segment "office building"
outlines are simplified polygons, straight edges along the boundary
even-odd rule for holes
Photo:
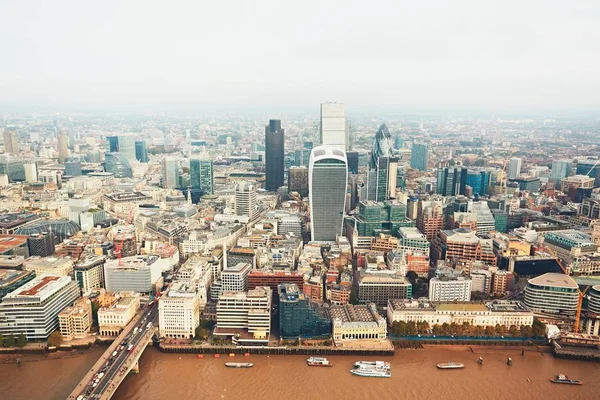
[[[115,296],[111,303],[106,306],[99,309],[97,314],[98,316],[99,332],[101,336],[105,336],[114,337],[118,336],[121,332],[130,322],[133,319],[140,307],[140,294],[133,292],[121,292]]]
[[[600,186],[600,161],[596,159],[581,159],[577,160],[576,167],[576,175],[585,175],[591,177],[595,179],[594,184],[595,188],[596,187]]]
[[[34,271],[37,277],[47,274],[61,276],[65,276],[72,275],[73,271],[73,260],[69,257],[44,257],[34,256],[27,259],[24,264],[24,269],[30,271]]]
[[[9,153],[0,154],[0,175],[6,175],[9,182],[21,182],[25,181],[25,173],[24,164],[23,160],[16,155]]]
[[[309,168],[309,198],[312,224],[311,235],[311,241],[334,241],[337,236],[342,234],[342,226],[344,215],[348,174],[346,157],[344,151],[336,147],[320,146],[312,150]]]
[[[396,157],[381,156],[376,159],[375,167],[371,168],[367,174],[366,187],[367,185],[367,199],[375,201],[383,201],[391,198],[395,198],[396,194],[397,174],[398,169]]]
[[[359,153],[355,151],[347,151],[346,154],[348,165],[348,170],[350,174],[358,174],[359,168]]]
[[[396,299],[390,299],[387,308],[387,320],[390,325],[396,322],[423,322],[428,323],[430,328],[436,325],[451,324],[461,325],[467,323],[472,326],[491,327],[498,325],[508,328],[512,327],[529,326],[533,324],[534,315],[522,302],[507,300],[498,300],[480,303],[433,302],[427,299],[412,300]]]
[[[478,292],[486,294],[492,293],[492,283],[493,275],[491,271],[486,269],[470,269],[471,287],[471,292]]]
[[[196,157],[190,159],[190,185],[192,189],[197,189],[201,190],[203,195],[210,194],[210,195],[214,194],[214,181],[213,160]]]
[[[313,338],[326,338],[331,336],[332,330],[332,323],[329,317],[328,310],[322,306],[309,300],[302,292],[297,285],[290,283],[283,283],[278,285],[279,309],[279,334],[282,339]]]
[[[25,181],[29,183],[34,183],[38,181],[38,170],[37,163],[34,161],[23,163],[25,176]]]
[[[170,157],[168,156],[163,159],[162,166],[162,183],[164,188],[169,189],[173,189],[179,186],[179,160],[175,157]]]
[[[417,203],[417,213],[416,226],[426,237],[430,241],[435,238],[440,230],[444,228],[444,217],[443,204],[441,200],[423,200],[419,199]]]
[[[436,262],[440,260],[473,261],[481,261],[488,265],[495,266],[498,261],[494,252],[492,239],[485,239],[478,237],[473,230],[466,228],[459,228],[451,230],[441,230],[438,235],[431,243],[431,253],[432,261]]]
[[[92,310],[90,300],[86,298],[79,298],[73,305],[66,308],[58,314],[59,324],[59,330],[63,340],[68,341],[75,339],[85,339],[89,333],[92,323]]]
[[[570,194],[580,188],[585,189],[590,189],[594,188],[594,184],[595,180],[593,177],[589,177],[584,175],[576,175],[563,178],[560,182],[560,190],[566,194]]]
[[[224,268],[232,267],[240,263],[246,264],[250,264],[253,271],[256,267],[256,255],[254,249],[251,247],[247,247],[235,246],[227,250],[227,265],[224,265]]]
[[[401,227],[411,222],[406,220],[406,204],[396,200],[390,200],[383,202],[378,202],[366,200],[359,202],[358,213],[355,217],[357,233],[361,236],[376,236],[381,233],[394,234]]]
[[[539,192],[541,184],[541,181],[539,177],[523,176],[519,176],[521,177],[513,178],[509,179],[509,183],[511,183],[514,185],[518,185],[519,191],[526,191],[532,193]]]
[[[344,112],[344,104],[336,103],[321,103],[320,130],[320,144],[323,145],[334,146],[343,151],[350,150],[347,148],[346,133],[346,128]]]
[[[333,325],[333,340],[337,346],[342,346],[347,342],[355,343],[360,340],[381,341],[386,340],[387,336],[387,324],[385,318],[380,315],[375,304],[361,305],[332,305],[330,308],[330,313]]]
[[[467,182],[467,177],[468,169],[459,167],[453,168],[446,167],[444,168],[438,168],[437,173],[437,184],[436,193],[445,196],[450,196],[465,195],[465,191]]]
[[[52,232],[56,243],[60,243],[70,238],[78,232],[80,231],[80,226],[76,223],[69,220],[63,219],[61,220],[42,220],[36,221],[18,228],[15,233],[19,235],[25,235],[29,236],[40,233],[47,232]]]
[[[130,135],[121,135],[117,136],[108,136],[106,139],[106,153],[120,153],[125,156],[129,160],[136,160],[136,151],[135,140],[134,136]]]
[[[360,274],[358,285],[358,301],[362,304],[367,304],[374,303],[383,307],[387,304],[387,300],[391,298],[412,298],[412,286],[405,276],[398,274],[393,271],[387,271],[391,273],[378,273],[364,272]]]
[[[472,188],[473,195],[485,196],[487,194],[488,188],[490,185],[490,172],[483,170],[473,170],[469,169],[467,172],[466,185]]]
[[[135,141],[135,152],[137,161],[141,162],[142,163],[148,163],[149,160],[147,146],[146,148],[146,143],[143,139],[139,141]]]
[[[90,256],[79,262],[73,267],[75,279],[80,289],[81,294],[91,293],[92,289],[96,289],[104,287],[104,265],[106,260],[104,256]]]
[[[453,270],[449,270],[442,273],[436,273],[435,277],[431,278],[429,285],[429,300],[439,302],[452,302],[456,301],[461,302],[467,302],[471,300],[472,282],[470,278],[462,275]]]
[[[254,184],[249,182],[241,182],[236,185],[235,190],[235,215],[246,216],[251,220],[252,220],[257,216],[258,212],[258,206],[256,196],[256,188]]]
[[[288,170],[288,193],[296,192],[303,198],[308,196],[309,190],[308,180],[309,172],[308,168],[304,166],[297,167],[290,167]]]
[[[193,282],[177,281],[171,285],[166,294],[161,297],[159,304],[159,331],[161,337],[176,338],[193,338],[195,334],[195,329],[200,325],[200,300],[197,286]]]
[[[128,159],[125,154],[114,152],[116,153],[105,153],[105,157],[104,168],[106,173],[112,173],[115,178],[133,178],[133,171],[130,163]]]
[[[2,234],[4,235],[0,235],[0,255],[13,256],[18,256],[29,257],[28,239],[28,235],[24,235],[14,234],[6,235]]]
[[[301,291],[303,290],[304,278],[304,274],[300,272],[296,271],[291,272],[285,271],[259,270],[252,270],[248,276],[248,289],[252,289],[263,286],[266,287],[270,287],[277,294],[278,287],[283,284],[293,284]]]
[[[132,208],[137,208],[140,204],[152,202],[153,198],[141,192],[132,191],[134,192],[118,192],[103,194],[102,201],[103,209],[107,212],[124,215],[129,215]]]
[[[4,129],[3,134],[4,145],[5,153],[9,153],[17,155],[19,154],[19,149],[18,136],[16,131],[12,129]]]
[[[285,152],[284,148],[285,138],[284,129],[281,128],[281,120],[270,120],[268,125],[265,128],[265,147],[266,169],[266,175],[265,188],[269,191],[275,191],[280,187],[284,185],[284,171],[285,167],[284,158]]]
[[[50,232],[41,232],[43,233],[34,234],[28,237],[27,242],[28,240],[29,255],[34,256],[47,257],[53,255],[55,251],[55,242],[54,235]]]
[[[271,326],[271,309],[272,289],[264,287],[259,287],[247,292],[223,292],[218,299],[216,317],[216,325],[213,332],[214,336],[218,337],[231,338],[239,344],[256,345],[268,345]]]
[[[68,142],[68,136],[66,131],[64,130],[60,130],[57,135],[57,146],[59,158],[59,162],[60,164],[64,164],[67,159],[69,155]]]
[[[553,160],[552,163],[551,173],[549,179],[554,181],[559,182],[570,175],[572,166],[572,162],[569,160]]]
[[[104,267],[104,272],[105,286],[106,290],[114,292],[131,291],[139,293],[148,293],[155,292],[162,287],[161,266],[157,262],[160,258],[156,256],[135,256],[131,257],[125,257],[118,260],[106,260]]]
[[[427,238],[418,228],[414,227],[401,227],[398,229],[399,247],[397,247],[401,250],[407,250],[413,252],[418,252],[429,253],[430,247],[430,243]]]
[[[410,164],[411,168],[416,169],[422,171],[426,171],[428,166],[429,158],[429,147],[424,144],[413,144],[411,152],[411,162]]]
[[[5,336],[12,335],[17,336],[22,333],[30,340],[47,340],[51,333],[59,328],[58,317],[59,313],[74,302],[79,296],[79,291],[75,282],[68,276],[45,275],[34,279],[5,296],[0,305],[0,334]]]
[[[65,169],[65,176],[69,176],[73,177],[82,175],[82,164],[79,158],[77,157],[68,157],[64,163]]]
[[[560,273],[548,273],[529,279],[525,291],[525,296],[524,301],[526,306],[534,312],[543,313],[567,315],[575,315],[578,306],[579,294],[579,289],[577,284],[570,276]]]
[[[600,219],[600,198],[596,199],[588,198],[584,198],[581,205],[579,215],[592,219]]]
[[[12,269],[1,269],[5,266],[1,266],[0,269],[0,303],[4,296],[22,286],[35,278],[35,273],[32,271],[27,271]]]
[[[508,171],[508,178],[510,179],[514,179],[520,176],[521,174],[521,165],[522,161],[521,158],[511,158],[509,162]]]
[[[233,266],[225,268],[221,273],[221,277],[222,287],[224,292],[235,292],[244,291],[248,290],[248,276],[252,268],[251,264],[247,263],[239,263]]]

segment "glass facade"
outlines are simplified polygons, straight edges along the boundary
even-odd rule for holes
[[[195,158],[190,159],[190,185],[192,189],[201,189],[206,194],[214,194],[214,180],[213,161]]]
[[[411,151],[411,168],[416,169],[423,171],[427,170],[428,163],[429,159],[429,149],[427,145],[421,144],[414,144]]]
[[[136,159],[140,162],[144,163],[148,163],[149,159],[148,157],[148,153],[145,141],[136,141],[135,143],[135,147]]]
[[[480,171],[468,170],[466,180],[466,185],[470,186],[473,190],[473,195],[477,194],[481,196],[486,195],[488,187],[490,186],[490,175],[489,171]]]
[[[295,284],[279,284],[278,291],[280,301],[279,306],[279,334],[282,339],[292,339],[300,337],[305,338],[323,338],[331,336],[332,330],[332,325],[327,310],[323,307],[308,300]]]
[[[106,153],[104,167],[105,165],[105,171],[113,173],[115,178],[132,178],[132,168],[127,157],[122,153]]]

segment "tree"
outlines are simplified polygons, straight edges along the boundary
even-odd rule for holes
[[[493,327],[489,326],[486,326],[484,330],[485,336],[492,337],[490,336],[494,336],[495,331]]]
[[[4,338],[4,346],[7,347],[12,348],[10,347],[15,347],[16,343],[16,340],[13,334],[11,334]]]
[[[526,325],[522,325],[520,328],[520,333],[522,337],[531,337],[532,335],[532,327]]]
[[[59,331],[54,331],[50,336],[48,339],[48,346],[51,347],[56,347],[60,346],[63,340],[62,336]]]
[[[195,330],[195,339],[198,340],[207,340],[209,336],[209,330],[201,325],[199,325]]]
[[[509,329],[509,334],[514,337],[517,336],[518,336],[519,332],[518,328],[514,325],[511,325]]]
[[[26,336],[22,333],[17,337],[16,342],[17,347],[22,348],[26,345],[27,341],[27,340]]]
[[[4,347],[4,337],[1,333],[0,336],[0,347]]]
[[[94,301],[91,302],[92,316],[92,322],[95,328],[98,329],[98,311],[100,307],[100,305],[98,302]]]
[[[546,332],[546,328],[545,324],[540,321],[536,319],[533,323],[532,328],[532,336],[539,337],[545,336]]]

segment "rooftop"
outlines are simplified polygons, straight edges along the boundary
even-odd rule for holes
[[[27,240],[28,236],[26,235],[0,235],[0,253],[6,252],[16,247],[22,246],[27,244]]]
[[[539,286],[549,286],[561,288],[565,288],[578,289],[578,285],[571,277],[561,273],[547,273],[536,277],[529,279],[528,283]]]
[[[488,309],[484,304],[478,303],[441,303],[436,306],[437,310],[442,311],[487,311]]]
[[[18,281],[24,277],[34,273],[31,271],[27,271],[7,269],[0,269],[0,287],[6,286]]]
[[[66,276],[43,275],[43,276],[35,278],[29,282],[13,291],[5,297],[4,302],[11,299],[17,299],[38,298],[42,301],[49,297],[67,285],[72,281],[70,277]]]

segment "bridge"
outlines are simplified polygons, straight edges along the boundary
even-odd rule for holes
[[[158,305],[156,301],[148,308],[141,310],[134,319],[121,333],[103,354],[69,396],[67,400],[109,400],[130,371],[139,372],[138,360],[145,348],[151,343],[158,317]]]

